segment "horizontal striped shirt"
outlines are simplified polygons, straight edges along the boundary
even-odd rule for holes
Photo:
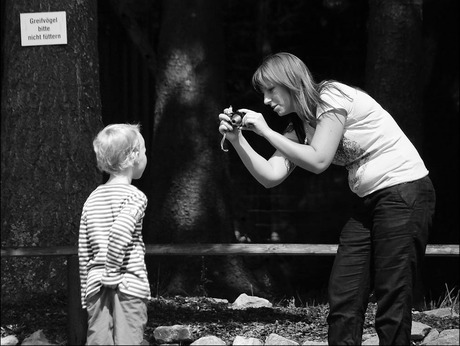
[[[87,307],[87,299],[99,291],[102,285],[118,285],[120,292],[139,298],[150,299],[150,289],[145,262],[145,246],[142,235],[142,224],[147,204],[147,198],[143,192],[133,185],[123,184],[106,184],[98,186],[90,195],[83,206],[80,224],[78,253],[79,257],[79,268],[81,284],[81,301],[83,309]]]

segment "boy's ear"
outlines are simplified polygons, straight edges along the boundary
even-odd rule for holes
[[[135,163],[136,164],[138,163],[137,160],[139,156],[139,152],[137,151],[133,151],[129,156],[131,161]]]

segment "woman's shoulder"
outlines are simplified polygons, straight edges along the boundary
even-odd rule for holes
[[[354,99],[356,95],[356,92],[354,88],[346,84],[336,81],[330,81],[322,87],[320,94],[320,97],[323,103],[322,107],[320,109],[321,112],[323,112],[329,108],[341,108],[348,109],[350,106],[350,104]]]
[[[345,83],[340,81],[339,81],[334,80],[330,81],[331,90],[337,90],[343,93],[353,93],[361,89],[358,88],[358,87],[348,84]]]
[[[321,83],[320,92],[321,95],[331,95],[331,96],[335,95],[339,96],[344,94],[351,93],[351,91],[355,89],[354,88],[342,82],[341,82],[334,80],[326,80]]]

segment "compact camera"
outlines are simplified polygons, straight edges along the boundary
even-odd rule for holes
[[[236,111],[232,111],[232,107],[230,106],[228,110],[226,112],[230,119],[230,123],[231,123],[233,127],[241,128],[243,126],[242,121],[242,120],[245,115],[243,112]],[[223,135],[221,142],[221,149],[225,152],[229,151],[227,150],[229,149],[224,148],[224,142],[226,138],[227,132],[224,132]]]
[[[241,127],[242,125],[242,120],[245,114],[241,112],[237,111],[233,112],[231,112],[231,113],[227,115],[230,117],[230,121],[234,127]]]

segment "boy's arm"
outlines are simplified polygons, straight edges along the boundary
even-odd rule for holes
[[[110,231],[107,249],[107,257],[106,261],[105,272],[102,277],[102,285],[115,289],[122,279],[122,275],[121,270],[128,246],[132,240],[133,234],[136,228],[136,224],[141,220],[144,215],[147,203],[146,197],[132,194],[126,204],[120,212],[112,226]]]
[[[80,221],[79,234],[78,247],[79,269],[80,280],[81,288],[81,298],[82,308],[86,308],[85,298],[86,294],[87,284],[87,277],[88,273],[87,266],[90,256],[90,245],[88,241],[87,235],[87,231],[86,212],[83,210]]]

